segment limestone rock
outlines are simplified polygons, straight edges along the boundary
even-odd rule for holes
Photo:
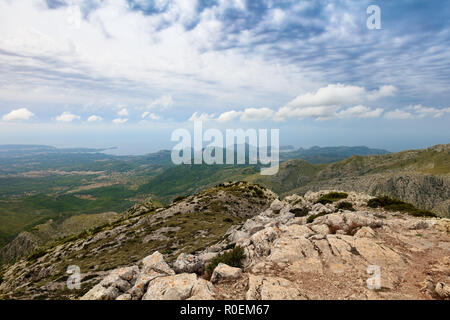
[[[214,270],[211,277],[211,281],[212,283],[216,283],[220,281],[234,280],[239,278],[242,277],[242,270],[239,268],[232,267],[227,265],[223,263],[219,263],[219,264]]]
[[[142,261],[140,265],[142,274],[143,273],[150,274],[155,272],[161,274],[174,275],[175,273],[164,260],[164,258],[162,254],[157,251],[156,252],[149,256],[145,257]]]
[[[302,294],[298,287],[290,281],[283,278],[274,277],[270,277],[250,275],[249,282],[249,288],[246,294],[246,299],[249,300],[305,300],[308,298]]]
[[[176,273],[194,273],[198,272],[202,269],[204,265],[203,264],[198,258],[199,257],[189,254],[183,253],[178,256],[178,257],[176,261],[174,262],[173,267]]]
[[[113,300],[123,293],[130,289],[134,284],[139,274],[139,270],[137,266],[121,268],[113,270],[106,278],[104,278],[101,282],[95,286],[80,299],[84,300]]]
[[[210,291],[210,288],[204,288],[208,285],[202,279],[198,280],[195,274],[184,273],[176,275],[163,277],[154,279],[149,283],[146,294],[141,298],[144,300],[184,300],[190,298],[195,293],[199,295],[205,295],[205,292]]]
[[[442,282],[440,282],[436,284],[435,291],[438,296],[445,299],[450,299],[450,286]]]

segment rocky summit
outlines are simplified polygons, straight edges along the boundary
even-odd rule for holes
[[[215,243],[195,252],[181,252],[175,258],[156,250],[134,263],[130,256],[130,262],[112,270],[101,272],[94,282],[85,280],[88,276],[83,274],[81,285],[85,289],[82,295],[71,297],[86,300],[161,300],[245,299],[249,300],[288,299],[298,300],[313,299],[450,299],[450,220],[446,218],[419,216],[367,205],[373,197],[359,193],[344,193],[333,190],[324,190],[317,192],[307,192],[304,196],[292,195],[281,200],[273,199],[255,215],[246,215],[246,219],[228,228],[223,237]],[[21,289],[13,286],[14,275],[18,273],[21,265],[17,263],[5,271],[0,289],[5,296]],[[65,285],[65,281],[57,280],[43,285],[49,293],[54,288]],[[50,271],[42,260],[42,268],[34,272],[46,273]],[[58,251],[60,256],[64,254],[61,247]],[[272,193],[264,191],[269,199]]]

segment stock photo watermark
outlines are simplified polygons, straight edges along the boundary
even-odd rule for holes
[[[66,282],[68,290],[79,290],[81,287],[81,272],[80,267],[75,265],[70,265],[72,266],[69,266],[66,272],[69,276]]]
[[[177,165],[184,164],[206,164],[210,165],[214,164],[221,165],[248,164],[253,165],[260,164],[268,167],[261,168],[260,175],[275,175],[279,169],[279,129],[225,129],[225,139],[221,130],[214,128],[209,128],[203,132],[203,123],[200,121],[194,121],[194,135],[193,140],[189,130],[180,128],[173,131],[171,137],[171,141],[180,142],[173,147],[171,154],[172,162]],[[205,147],[203,147],[203,142],[211,142]],[[269,130],[270,132],[270,144],[269,141]],[[224,159],[224,149],[226,154]],[[246,159],[248,154],[248,162]]]
[[[366,12],[368,16],[369,15],[366,21],[366,25],[369,30],[377,30],[381,29],[381,10],[379,6],[377,5],[371,5],[367,8]]]
[[[366,280],[367,288],[371,290],[380,290],[381,288],[381,267],[377,265],[369,265],[367,268],[367,273],[372,276],[370,277]]]

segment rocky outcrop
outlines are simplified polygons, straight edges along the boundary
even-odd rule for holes
[[[20,233],[15,239],[2,248],[0,250],[0,264],[5,263],[10,261],[14,261],[23,256],[29,254],[35,250],[40,243],[38,238],[34,236],[30,233],[25,231]]]
[[[164,260],[163,256],[158,251],[143,259],[139,267],[135,266],[113,270],[108,276],[95,286],[80,299],[85,300],[184,300],[189,299],[202,300],[213,299],[213,286],[207,281],[198,277],[192,273],[186,273],[176,274]]]
[[[275,200],[270,207],[240,225],[231,227],[224,240],[195,254],[180,254],[173,264],[173,270],[164,260],[162,255],[157,252],[144,259],[141,265],[129,268],[140,271],[125,284],[115,270],[84,296],[85,298],[112,297],[119,300],[132,299],[246,299],[250,300],[291,299],[449,299],[448,272],[450,265],[450,220],[438,218],[418,218],[399,213],[368,208],[366,204],[370,196],[351,192],[345,200],[351,203],[355,211],[338,210],[338,202],[325,205],[315,203],[326,191],[308,193],[303,197],[294,195],[281,200]],[[210,281],[198,277],[210,260],[204,259],[230,250],[233,246],[242,247],[247,255],[241,269],[221,263],[214,270]],[[110,283],[112,278],[118,279],[118,286]],[[425,278],[427,282],[421,291],[421,283]],[[139,294],[135,294],[135,287],[139,287]]]

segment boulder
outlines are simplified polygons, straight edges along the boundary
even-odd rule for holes
[[[181,253],[178,257],[176,261],[174,262],[173,267],[176,273],[195,273],[201,271],[204,265],[202,262],[198,257],[191,254]]]
[[[299,289],[295,284],[290,281],[283,278],[274,277],[270,277],[250,275],[249,282],[249,288],[246,294],[246,299],[249,300],[305,300],[308,298],[301,293]]]
[[[214,270],[211,277],[211,282],[214,283],[221,281],[233,280],[238,279],[242,277],[242,270],[239,268],[232,267],[227,265],[223,263],[219,263],[219,264]]]
[[[154,273],[161,274],[174,275],[175,273],[164,260],[164,258],[162,254],[157,251],[151,255],[146,257],[142,260],[140,264],[141,270],[142,273],[146,274],[150,274]]]
[[[198,279],[195,274],[184,273],[176,275],[157,278],[151,281],[148,286],[146,294],[141,298],[144,300],[184,300],[192,297],[206,299],[212,298],[212,286],[207,283],[204,279]]]
[[[270,208],[271,210],[275,212],[278,212],[284,207],[284,203],[278,199],[276,199],[271,203]]]
[[[133,267],[119,268],[111,271],[109,275],[105,278],[98,284],[85,294],[81,299],[84,300],[113,300],[123,293],[132,288],[135,283],[139,273],[139,270],[137,266],[131,266]]]

